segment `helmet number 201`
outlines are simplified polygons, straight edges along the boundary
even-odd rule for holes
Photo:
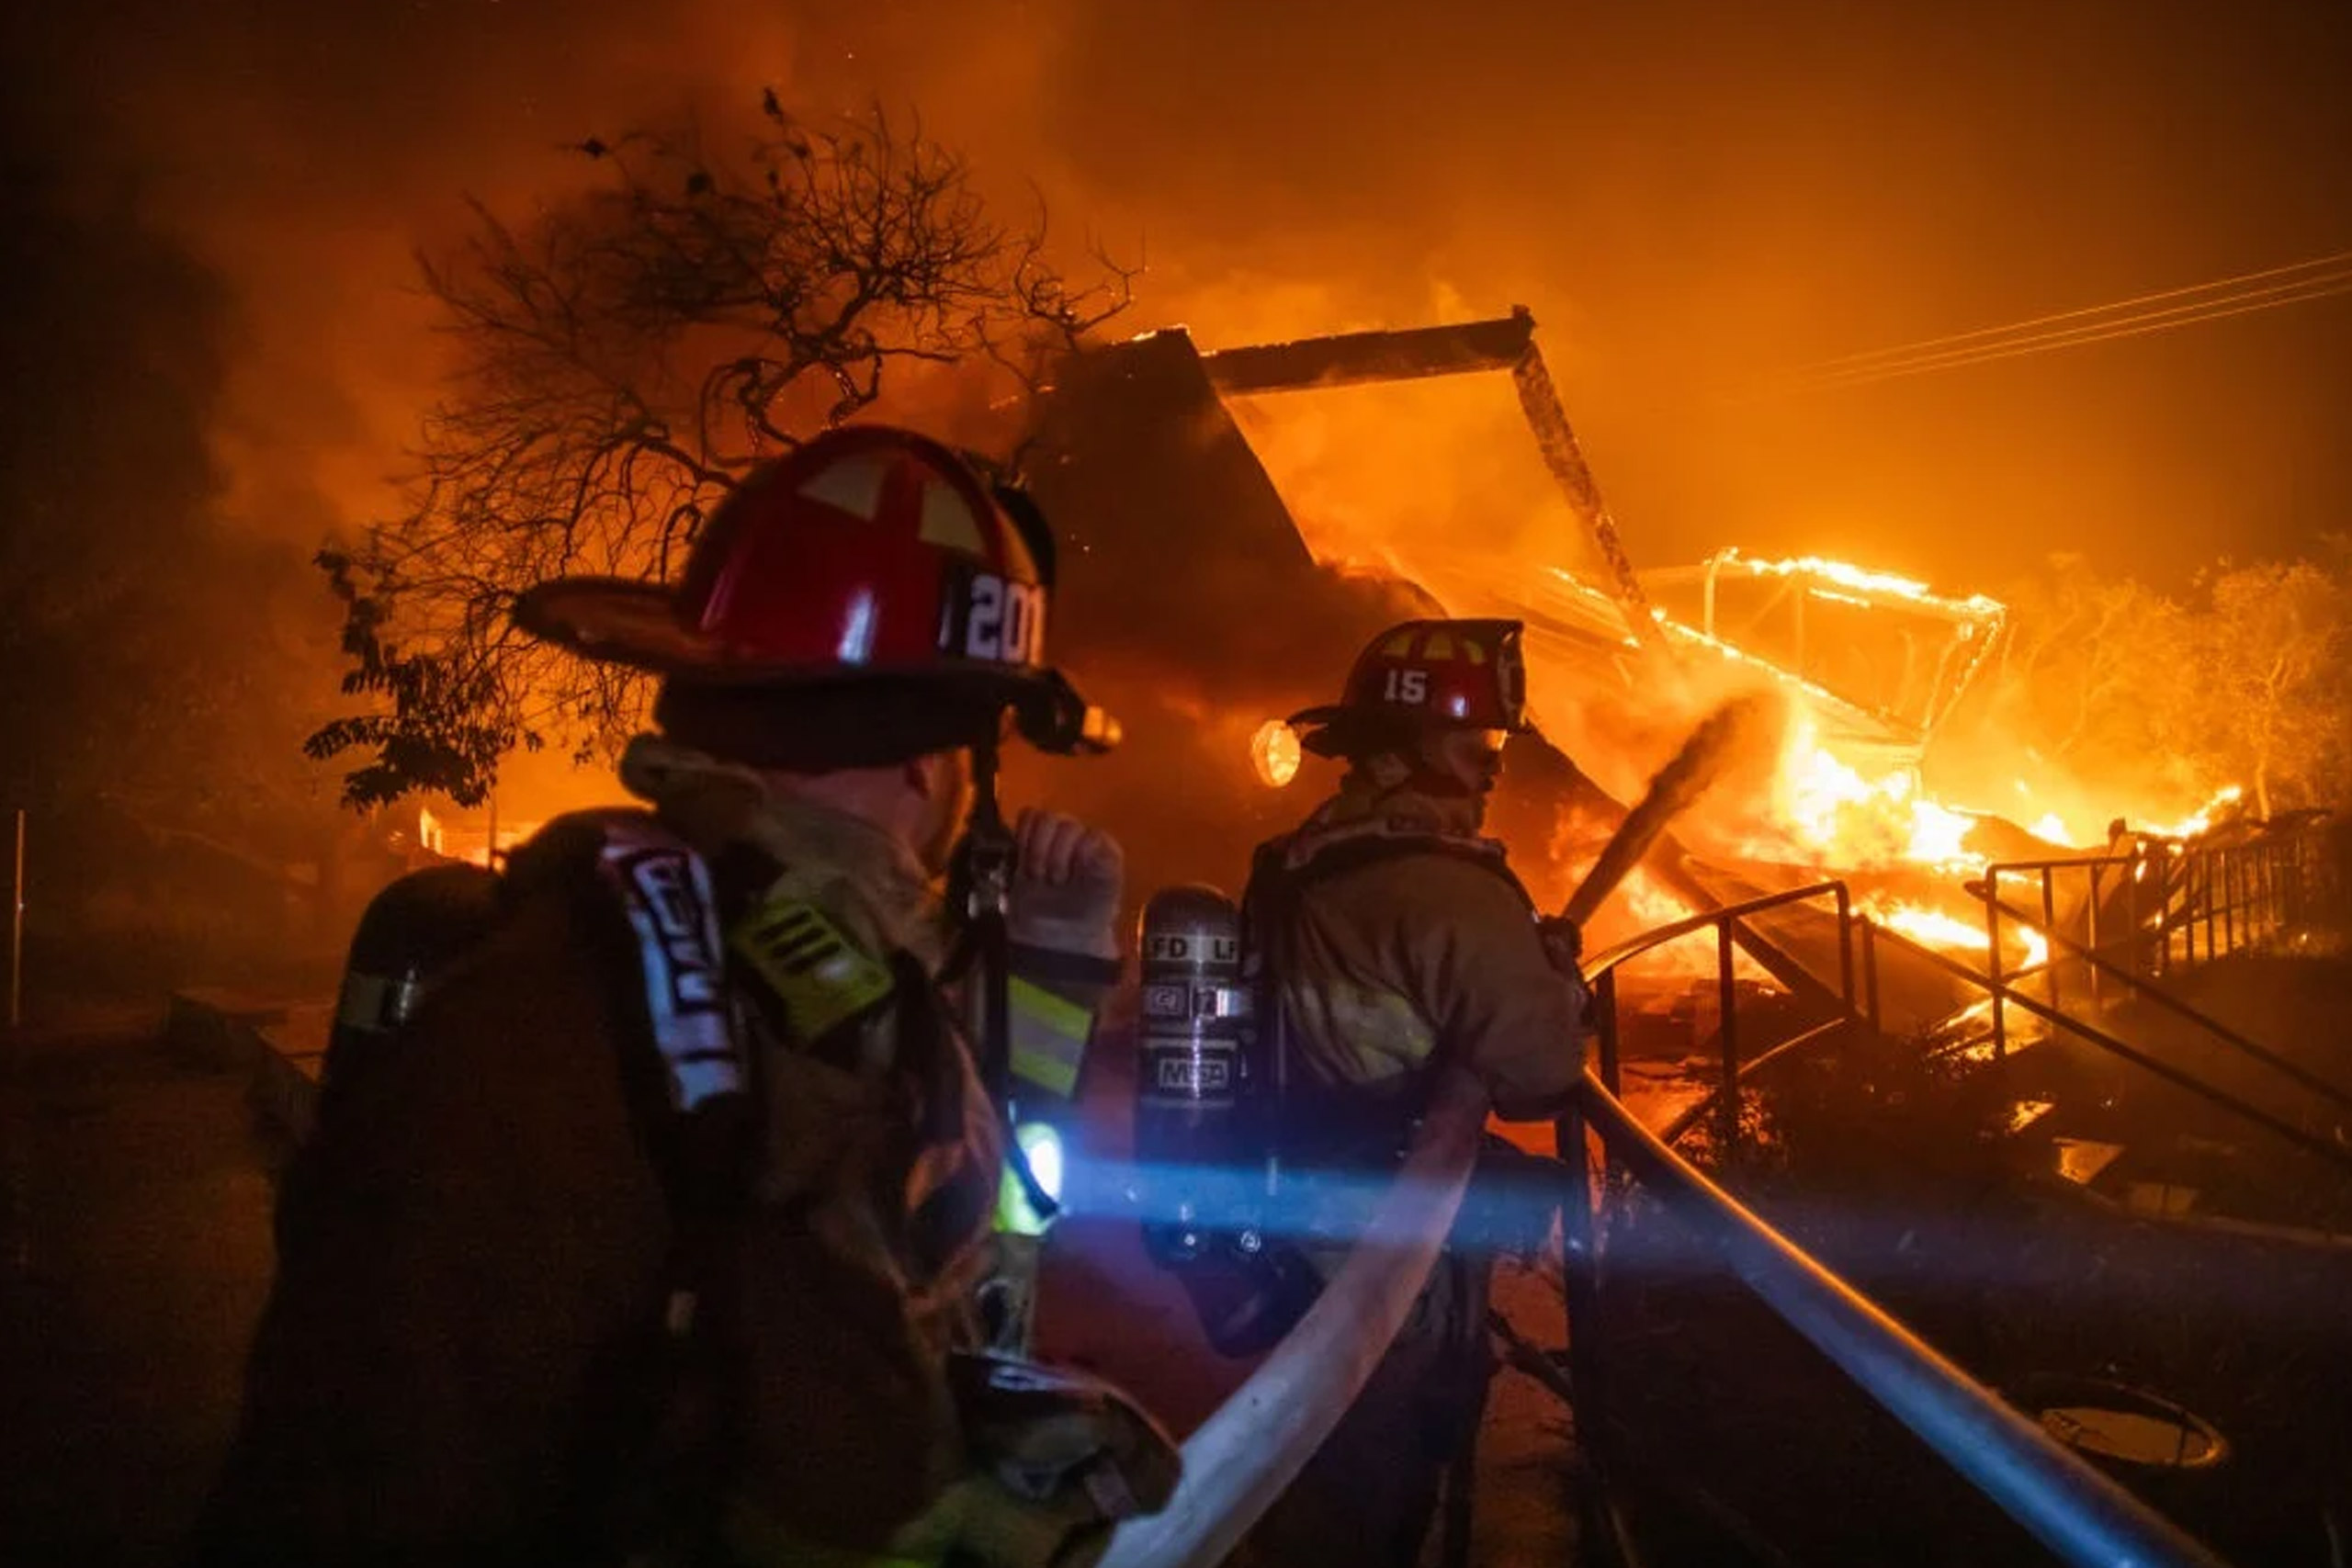
[[[1392,669],[1387,671],[1384,695],[1386,700],[1399,704],[1419,705],[1427,701],[1427,671],[1419,669]]]
[[[1037,656],[1044,615],[1043,593],[1036,585],[1007,581],[992,573],[978,573],[971,580],[964,641],[966,657],[1015,664],[1032,663]]]

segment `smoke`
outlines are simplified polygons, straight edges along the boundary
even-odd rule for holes
[[[12,42],[38,158],[71,186],[133,180],[151,221],[229,285],[238,330],[211,440],[227,480],[222,509],[254,528],[308,543],[396,509],[398,480],[440,367],[432,313],[416,288],[415,251],[440,247],[471,220],[467,197],[513,214],[560,195],[586,161],[562,152],[601,125],[683,110],[711,90],[748,105],[760,82],[789,77],[790,41],[768,11],[718,4],[674,8],[653,31],[642,8],[616,5],[266,4],[243,8],[171,6],[161,0],[120,0],[97,28],[85,13],[26,7]]]
[[[694,109],[714,127],[769,83],[810,110],[911,107],[1009,203],[1041,197],[1063,237],[1151,260],[1137,324],[1186,321],[1204,345],[1532,305],[1600,473],[1646,564],[1689,558],[1734,538],[1777,554],[1798,545],[1967,581],[1987,541],[2064,540],[2195,562],[2209,546],[2198,520],[2232,495],[2233,522],[2275,531],[2315,516],[2279,479],[2322,428],[2237,406],[2268,388],[2291,410],[2343,378],[2277,358],[2301,336],[2317,361],[2343,344],[2352,310],[2326,305],[2233,339],[2133,349],[1798,406],[1724,400],[1764,369],[2115,297],[2336,246],[2352,171],[2305,155],[2352,134],[2337,81],[2352,49],[2341,17],[2268,15],[2213,33],[2193,16],[2132,17],[2120,37],[2088,11],[2057,26],[2036,6],[1978,7],[1967,25],[1831,6],[1792,18],[1694,0],[1616,13],[1504,3],[1471,20],[1440,6],[1255,6],[1229,0],[824,3],[398,0],[198,7],[116,0],[91,7],[17,7],[6,39],[44,159],[78,171],[137,169],[159,219],[231,281],[245,318],[220,437],[240,507],[291,532],[380,508],[435,363],[409,257],[467,222],[466,194],[521,213],[573,177],[560,150],[587,134]],[[2147,380],[2204,354],[2204,377]]]
[[[222,386],[203,417],[219,516],[299,547],[397,511],[405,451],[435,391],[441,346],[413,263],[469,225],[469,196],[520,219],[585,175],[581,138],[691,116],[718,139],[768,84],[806,112],[914,109],[1010,210],[1038,204],[1070,261],[1094,244],[1148,266],[1131,324],[1189,323],[1201,346],[1488,314],[1525,302],[1637,566],[1686,561],[1719,546],[1843,555],[1966,589],[1996,557],[2071,545],[2161,576],[2204,559],[2224,531],[2240,549],[2336,522],[2348,477],[2325,412],[2352,391],[2352,310],[2339,301],[2248,323],[1836,397],[1759,401],[1746,391],[1771,368],[2172,286],[2340,246],[2352,165],[2308,154],[2352,141],[2352,102],[2334,89],[2352,54],[2342,17],[2265,15],[2217,32],[2190,14],[2049,17],[2026,4],[1973,8],[1966,23],[1834,5],[1788,17],[1705,0],[1613,11],[1501,3],[1472,17],[1440,6],[1077,0],[684,0],[655,9],[612,0],[363,0],[345,6],[96,4],[13,9],[4,26],[19,160],[74,190],[123,189],[154,234],[219,281]],[[1438,539],[1462,555],[1578,561],[1581,546],[1498,382],[1260,400],[1243,412],[1249,434],[1333,556],[1376,559],[1385,539]],[[93,396],[70,378],[44,396]]]

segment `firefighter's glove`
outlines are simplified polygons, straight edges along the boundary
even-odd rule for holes
[[[955,1521],[956,1559],[996,1568],[1034,1568],[1090,1560],[1120,1519],[1158,1513],[1170,1500],[1182,1472],[1181,1452],[1173,1439],[1144,1408],[1114,1385],[1075,1370],[1047,1367],[1009,1356],[958,1353],[950,1360],[950,1383],[976,1473],[944,1498]]]
[[[1033,947],[1115,960],[1119,954],[1115,927],[1123,888],[1125,855],[1115,838],[1074,818],[1029,807],[1021,812],[1015,825],[1016,861],[1010,894],[1009,933],[1013,942]]]
[[[1577,924],[1565,916],[1540,917],[1537,925],[1546,955],[1553,966],[1565,976],[1580,979],[1581,933]]]

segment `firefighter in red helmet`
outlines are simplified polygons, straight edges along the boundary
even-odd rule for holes
[[[1547,934],[1498,843],[1478,832],[1510,736],[1527,728],[1520,623],[1501,620],[1423,620],[1382,631],[1353,663],[1340,702],[1294,716],[1304,750],[1348,764],[1335,792],[1295,830],[1259,849],[1243,906],[1246,939],[1280,1058],[1280,1158],[1297,1196],[1283,1210],[1309,1275],[1329,1278],[1377,1195],[1379,1176],[1395,1168],[1441,1066],[1474,1072],[1505,1120],[1551,1120],[1580,1076],[1585,994],[1555,933]],[[1487,1260],[1459,1227],[1410,1318],[1343,1421],[1250,1539],[1251,1562],[1412,1564],[1434,1512],[1445,1470],[1481,1416],[1491,1363],[1486,1342]]]
[[[1043,1563],[1173,1486],[1173,1448],[1115,1389],[1023,1359],[1021,1246],[1052,1214],[1051,1163],[1026,1133],[1072,1093],[1094,1006],[1117,976],[1118,845],[1076,819],[1029,810],[1007,829],[993,810],[993,757],[1012,733],[1058,753],[1102,750],[1117,733],[1046,660],[1054,540],[1033,508],[945,447],[904,431],[868,426],[827,434],[748,475],[710,517],[674,587],[599,577],[557,580],[522,595],[517,624],[578,653],[659,674],[654,730],[629,743],[619,778],[648,807],[561,818],[512,855],[490,926],[352,1070],[286,1180],[279,1273],[252,1353],[243,1428],[197,1532],[196,1562]]]

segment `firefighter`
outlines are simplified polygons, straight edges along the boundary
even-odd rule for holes
[[[252,1351],[242,1428],[197,1533],[195,1562],[1038,1563],[1170,1491],[1175,1455],[1164,1434],[1114,1390],[1019,1358],[1021,1284],[1002,1280],[992,1234],[1035,1232],[1051,1209],[1048,1150],[1026,1131],[1073,1089],[1094,1006],[1117,976],[1118,844],[1076,819],[1031,810],[1001,832],[989,789],[997,744],[1014,730],[1051,751],[1101,750],[1114,731],[1045,660],[1053,540],[1033,510],[947,449],[907,432],[863,426],[823,435],[746,477],[708,520],[674,588],[606,579],[560,579],[525,594],[515,619],[542,638],[661,676],[651,732],[628,745],[619,779],[650,808],[561,818],[511,856],[489,929],[338,1083],[335,1107],[287,1177],[279,1272]],[[939,887],[955,861],[969,933],[998,929],[1003,1037],[975,1053],[962,1020],[987,975],[942,990],[956,946]]]
[[[1396,626],[1376,637],[1353,664],[1340,702],[1295,716],[1306,750],[1348,763],[1338,788],[1296,830],[1259,849],[1244,901],[1245,938],[1280,1051],[1278,1155],[1295,1197],[1285,1210],[1307,1263],[1327,1280],[1405,1147],[1440,1063],[1473,1071],[1505,1120],[1551,1120],[1580,1076],[1585,996],[1559,932],[1546,929],[1506,863],[1502,845],[1478,833],[1509,737],[1524,728],[1524,675],[1516,621],[1434,619]],[[1349,1414],[1250,1540],[1252,1562],[1413,1564],[1428,1530],[1447,1465],[1476,1430],[1492,1367],[1486,1337],[1487,1258],[1459,1225],[1411,1316]]]

